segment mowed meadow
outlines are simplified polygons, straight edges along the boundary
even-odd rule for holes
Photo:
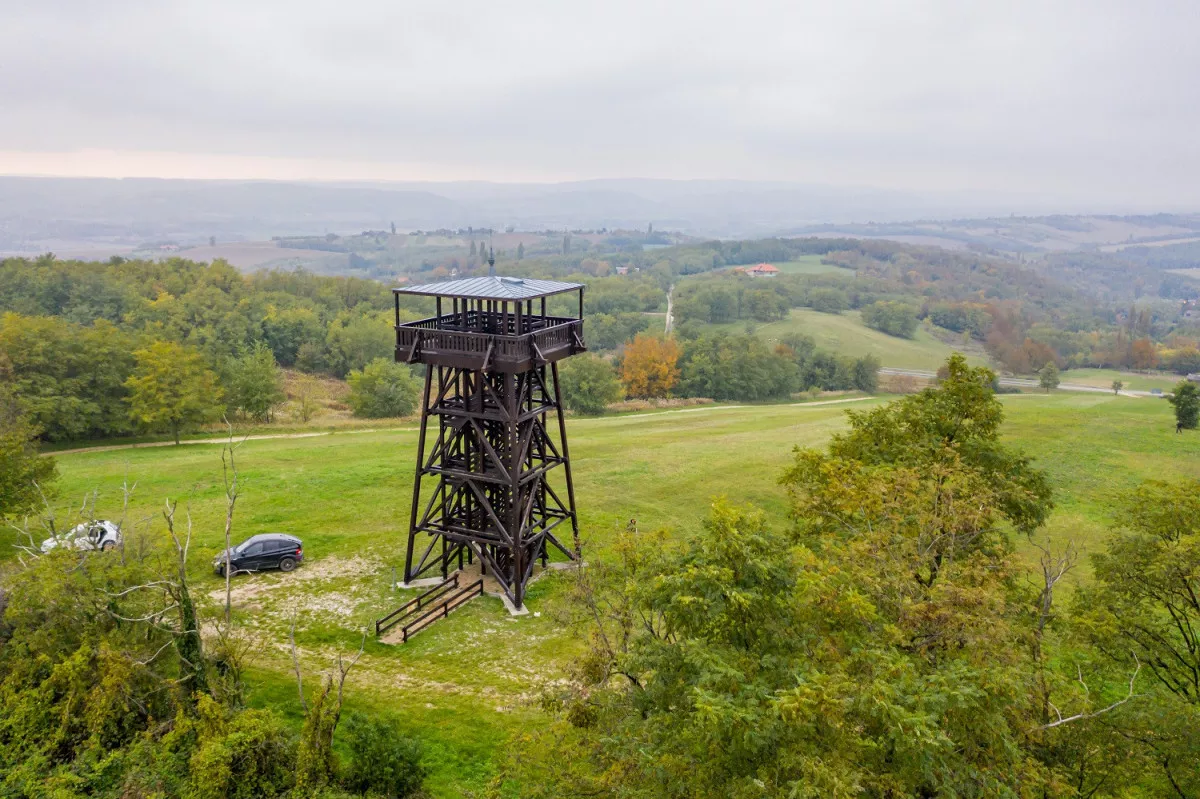
[[[308,679],[313,680],[338,649],[357,649],[362,629],[408,596],[391,589],[393,570],[402,571],[417,434],[415,423],[384,430],[342,432],[310,437],[244,441],[236,451],[241,491],[233,521],[236,539],[267,531],[291,532],[305,539],[305,563],[296,573],[237,577],[233,596],[238,620],[253,639],[254,701],[300,719],[287,637],[293,623]],[[844,411],[886,401],[866,398],[837,402],[747,406],[715,405],[590,419],[572,418],[568,423],[586,558],[601,558],[614,532],[636,518],[640,530],[663,527],[682,537],[701,524],[713,496],[761,506],[777,526],[787,525],[787,500],[777,481],[795,446],[819,446],[844,425]],[[542,689],[557,679],[580,645],[557,617],[570,573],[560,571],[535,582],[529,595],[530,615],[513,619],[493,597],[479,599],[401,647],[368,641],[364,657],[349,681],[349,704],[394,713],[424,739],[432,774],[428,786],[434,796],[451,796],[485,788],[498,749],[519,726],[543,723],[534,701]],[[1146,478],[1200,477],[1200,434],[1176,435],[1170,406],[1157,399],[1057,393],[1005,395],[1004,437],[1050,473],[1057,508],[1037,541],[1074,542],[1085,552],[1096,550],[1105,537],[1114,499]],[[192,568],[195,592],[214,604],[223,601],[223,581],[212,574],[211,561],[220,548],[226,503],[218,444],[59,454],[61,504],[80,505],[95,490],[97,516],[120,517],[123,480],[137,485],[125,516],[130,548],[144,535],[162,535],[161,507],[168,496],[190,512],[193,524]],[[1017,548],[1036,562],[1034,542],[1018,540]],[[1088,580],[1086,565],[1073,579]]]

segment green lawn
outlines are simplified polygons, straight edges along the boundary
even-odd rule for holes
[[[1175,375],[1156,373],[1148,373],[1128,372],[1111,369],[1080,368],[1061,372],[1060,377],[1061,382],[1109,388],[1114,380],[1122,380],[1125,389],[1132,390],[1148,391],[1154,388],[1159,388],[1165,391],[1170,390],[1181,378]]]
[[[936,370],[957,348],[937,339],[923,326],[919,327],[914,339],[904,339],[891,336],[863,325],[858,311],[847,311],[840,314],[828,314],[802,308],[790,310],[788,318],[776,322],[753,325],[755,333],[771,343],[777,342],[789,333],[803,333],[814,338],[819,349],[843,355],[858,357],[868,354],[876,354],[884,366],[898,368]],[[715,330],[723,330],[733,333],[743,332],[747,326],[745,320],[733,323],[709,326]],[[986,358],[972,346],[965,351],[970,361],[978,366],[986,363]]]
[[[819,255],[800,256],[797,260],[778,262],[771,262],[784,274],[815,274],[840,273],[852,278],[855,271],[830,264],[822,263],[823,256]]]
[[[239,450],[243,488],[235,522],[238,537],[275,529],[303,536],[308,562],[292,575],[266,574],[237,579],[236,601],[241,622],[263,642],[255,650],[253,700],[298,719],[286,646],[287,628],[294,613],[310,685],[336,648],[357,648],[359,629],[399,601],[389,588],[391,570],[402,562],[416,437],[412,429],[376,433],[338,433],[318,438],[248,441]],[[794,445],[818,445],[843,425],[843,410],[879,401],[871,400],[840,405],[713,406],[569,421],[586,553],[596,558],[615,531],[635,517],[643,529],[665,525],[681,536],[696,528],[716,494],[762,506],[777,525],[787,524],[785,496],[776,481]],[[528,604],[541,614],[511,619],[494,598],[479,599],[402,648],[371,643],[351,682],[349,704],[393,713],[427,741],[433,795],[454,796],[484,788],[495,751],[514,729],[542,720],[530,703],[541,686],[555,679],[578,646],[550,612],[562,599],[567,574],[558,573],[533,584]],[[1005,396],[1007,438],[1033,455],[1055,484],[1058,508],[1040,539],[1075,540],[1089,552],[1101,545],[1114,494],[1150,477],[1200,476],[1200,434],[1175,435],[1170,408],[1160,399],[1061,394]],[[100,515],[118,516],[122,478],[138,483],[126,526],[132,543],[140,527],[162,533],[156,516],[167,495],[189,505],[195,522],[194,579],[202,594],[215,603],[223,586],[207,566],[219,547],[224,506],[219,445],[188,446],[58,455],[63,499],[75,505],[88,490],[97,490]],[[1032,558],[1031,543],[1019,540],[1018,549]]]

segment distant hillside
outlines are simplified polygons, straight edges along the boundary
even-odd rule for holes
[[[345,183],[0,177],[0,252],[67,252],[93,248],[131,248],[148,240],[171,240],[185,247],[206,243],[211,235],[223,242],[265,240],[274,236],[342,234],[397,226],[399,230],[478,227],[524,230],[615,228],[645,229],[647,225],[713,238],[745,238],[786,233],[825,235],[842,229],[826,225],[873,220],[871,225],[843,228],[856,237],[930,236],[947,245],[990,247],[1005,240],[1004,233],[989,233],[1013,221],[973,223],[901,223],[907,219],[933,219],[1048,210],[1042,200],[909,193],[871,188],[843,188],[789,183],[741,181],[601,180],[553,184],[435,183]],[[1019,243],[1052,237],[1039,229],[1017,235]],[[1098,237],[1104,243],[1124,241],[1128,234],[1116,230]]]
[[[1033,255],[1080,250],[1115,252],[1133,246],[1160,246],[1197,240],[1200,235],[1200,213],[1122,216],[1102,215],[1056,215],[1036,217],[1002,217],[971,219],[927,220],[886,223],[809,225],[791,227],[783,235],[869,238],[886,239],[906,243],[1020,255]]]

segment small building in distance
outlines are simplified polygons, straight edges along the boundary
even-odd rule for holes
[[[1191,373],[1186,376],[1186,379],[1191,382],[1200,383],[1200,373]]]
[[[781,272],[778,268],[771,264],[765,263],[761,263],[753,267],[747,269],[746,272],[750,277],[775,277]]]

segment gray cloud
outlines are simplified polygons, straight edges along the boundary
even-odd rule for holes
[[[337,175],[339,162],[376,162],[387,177],[403,177],[405,165],[422,165],[421,175],[587,178],[633,176],[765,179],[914,189],[1023,192],[1120,206],[1200,207],[1200,151],[1194,137],[1200,118],[1200,49],[1192,45],[1200,24],[1200,5],[1185,0],[969,3],[957,1],[741,2],[470,2],[170,0],[17,0],[0,25],[0,150],[9,153],[0,170],[13,171],[25,154],[87,149],[239,156],[233,169],[255,177],[255,159],[290,159],[324,177]]]

